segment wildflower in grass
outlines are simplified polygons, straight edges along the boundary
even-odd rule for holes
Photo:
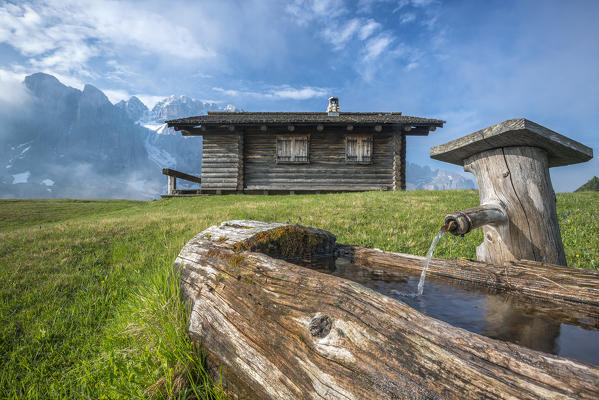
[[[576,254],[576,258],[579,258],[581,256],[578,254]]]

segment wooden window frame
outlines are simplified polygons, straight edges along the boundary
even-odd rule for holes
[[[277,135],[275,143],[275,160],[277,164],[310,164],[310,135],[290,135],[286,134],[284,135]],[[284,158],[280,153],[280,142],[285,141],[291,141],[291,151],[293,151],[295,147],[295,142],[298,140],[305,141],[305,156],[298,154],[291,154],[290,158]]]
[[[345,164],[373,164],[373,154],[374,140],[372,134],[349,134],[345,136]],[[367,143],[366,145],[369,146],[369,155],[366,159],[362,153],[356,154],[354,159],[350,154],[350,142],[356,141],[356,147],[355,151],[358,152],[358,148],[360,147],[359,143],[363,146]]]

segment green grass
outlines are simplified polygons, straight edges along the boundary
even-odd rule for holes
[[[478,205],[478,194],[474,191],[445,192],[377,192],[291,196],[263,196],[235,195],[172,199],[150,202],[54,200],[0,200],[0,390],[0,398],[63,398],[123,399],[136,398],[221,398],[217,384],[207,381],[200,352],[186,339],[187,312],[178,299],[178,285],[171,275],[173,261],[186,241],[209,226],[230,219],[254,219],[280,222],[291,221],[328,230],[337,235],[338,242],[355,244],[424,256],[446,213]],[[599,269],[599,192],[558,194],[558,213],[568,266]],[[445,258],[475,258],[475,248],[482,240],[482,232],[478,230],[463,237],[444,236],[434,256]]]

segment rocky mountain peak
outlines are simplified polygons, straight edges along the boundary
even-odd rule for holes
[[[171,96],[159,102],[153,107],[152,112],[157,121],[164,121],[170,119],[193,116],[205,114],[208,111],[221,109],[217,104],[194,99],[184,95],[178,96],[171,95]]]
[[[35,73],[31,75],[25,77],[25,85],[32,90],[37,86],[41,85],[54,86],[60,86],[64,87],[64,85],[55,77],[51,75],[39,72],[41,73]]]
[[[35,97],[46,99],[61,98],[69,94],[76,94],[80,93],[78,90],[67,86],[61,83],[58,79],[51,75],[43,73],[36,73],[25,77],[24,82],[25,85]]]
[[[228,112],[241,112],[244,111],[231,104],[227,104],[223,110],[223,111]]]
[[[123,110],[132,121],[136,121],[148,119],[149,110],[146,106],[140,99],[135,96],[132,96],[126,101],[123,100],[115,104],[116,107]]]
[[[140,108],[145,110],[149,110],[148,109],[144,103],[137,97],[135,96],[131,96],[127,102],[127,104],[131,106]]]
[[[98,107],[103,106],[108,104],[112,105],[106,95],[102,91],[90,84],[86,84],[82,93],[81,102],[83,104],[94,107]]]

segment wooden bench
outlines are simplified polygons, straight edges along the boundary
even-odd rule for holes
[[[200,189],[182,190],[177,190],[176,185],[176,180],[177,178],[185,180],[192,182],[201,184],[201,178],[178,171],[172,169],[164,168],[161,173],[168,176],[168,189],[167,196],[177,196],[194,195],[200,193]]]

